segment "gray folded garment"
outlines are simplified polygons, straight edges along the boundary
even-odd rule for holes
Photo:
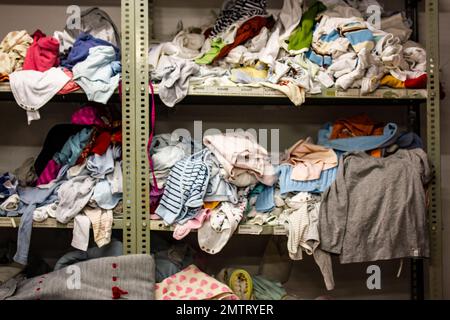
[[[0,299],[23,300],[104,300],[113,299],[114,292],[121,292],[115,298],[126,300],[154,300],[155,268],[153,257],[149,255],[138,254],[95,259],[78,263],[56,271],[19,282],[15,278],[0,286]]]

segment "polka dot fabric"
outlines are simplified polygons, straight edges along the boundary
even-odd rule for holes
[[[157,300],[238,300],[238,298],[229,287],[220,282],[199,270],[195,265],[191,265],[178,273],[171,276],[165,279],[160,283],[156,284],[155,291],[155,296]]]

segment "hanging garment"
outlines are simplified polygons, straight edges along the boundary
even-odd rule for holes
[[[429,257],[429,246],[426,219],[427,215],[426,200],[424,185],[432,178],[427,156],[421,148],[412,150],[399,150],[394,154],[385,158],[374,158],[364,152],[351,153],[344,155],[343,161],[339,167],[336,180],[330,188],[324,193],[320,211],[320,233],[321,249],[330,253],[339,254],[341,263],[363,262],[411,257]]]
[[[100,39],[120,48],[120,36],[117,27],[107,13],[99,8],[93,7],[94,8],[89,8],[81,12],[79,29],[74,25],[67,25],[63,31],[55,31],[54,36],[60,43],[60,54],[66,55],[71,50],[80,34],[89,34],[96,38]]]
[[[121,70],[121,65],[119,61],[117,61],[117,56],[112,46],[97,46],[89,49],[89,56],[83,61],[77,64],[73,68],[73,80],[83,89],[87,96],[88,100],[104,104],[106,104],[117,88],[119,83]]]
[[[169,107],[173,107],[177,103],[181,101],[187,95],[189,86],[189,78],[199,71],[199,66],[195,63],[191,61],[171,56],[163,56],[160,60],[157,70],[155,71],[157,75],[156,78],[161,80],[159,87],[159,96],[165,105]]]
[[[287,246],[290,258],[294,260],[303,260],[303,250],[309,255],[313,255],[314,258],[322,273],[327,290],[334,290],[334,280],[332,270],[331,258],[329,254],[321,251],[318,247],[320,243],[319,230],[319,218],[320,196],[313,196],[312,194],[300,192],[291,198],[286,199],[287,207],[280,216],[280,220],[285,226],[288,238]]]
[[[54,38],[46,35],[38,29],[32,36],[33,37],[33,41],[32,45],[28,48],[26,56],[24,62],[23,66],[23,70],[34,70],[43,72],[53,67],[59,66],[59,42]]]
[[[13,31],[8,33],[5,37],[0,44],[0,77],[2,78],[1,82],[2,81],[8,80],[8,75],[14,72],[22,69],[23,63],[26,56],[27,51],[31,44],[32,44],[33,40],[25,30],[21,31]]]
[[[312,139],[309,137],[306,139],[301,139],[286,152],[287,159],[285,161],[293,166],[292,175],[292,179],[303,181],[319,179],[322,171],[336,167],[338,164],[338,160],[335,152],[331,149],[316,145],[312,143]]]
[[[34,211],[38,207],[56,202],[58,198],[57,193],[62,182],[58,182],[47,188],[35,188],[31,187],[23,188],[19,188],[18,193],[20,200],[23,205],[19,210],[21,217],[18,233],[17,246],[17,251],[14,257],[14,261],[24,265],[26,265],[28,261],[28,256],[31,238]]]
[[[34,120],[40,119],[40,115],[38,110],[48,102],[71,80],[60,68],[51,68],[44,72],[32,70],[17,71],[9,75],[11,90],[18,105],[22,108],[27,111],[27,119],[29,124]]]

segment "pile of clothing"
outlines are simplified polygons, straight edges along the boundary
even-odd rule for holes
[[[431,179],[429,163],[420,138],[412,132],[401,132],[395,123],[378,123],[363,114],[327,123],[319,131],[316,145],[311,138],[301,139],[290,148],[276,161],[248,130],[203,136],[203,145],[176,134],[156,135],[150,157],[154,168],[158,168],[158,179],[154,178],[152,184],[152,219],[162,219],[165,224],[174,226],[173,238],[180,240],[193,230],[197,230],[199,247],[211,255],[221,251],[241,223],[260,226],[269,225],[284,229],[288,238],[287,249],[292,260],[303,260],[303,253],[312,255],[323,275],[327,290],[335,288],[330,253],[339,255],[341,263],[363,262],[411,257],[429,257],[429,248],[426,225],[426,206],[425,187]],[[174,160],[167,163],[163,159]]]
[[[122,135],[120,111],[110,107],[92,104],[81,107],[72,116],[72,124],[57,125],[50,130],[42,150],[36,159],[27,159],[22,166],[12,173],[6,173],[0,177],[0,215],[10,217],[21,216],[18,234],[18,246],[14,261],[26,265],[30,243],[33,221],[42,222],[51,217],[64,224],[74,221],[72,246],[83,251],[87,250],[89,242],[89,231],[92,224],[95,242],[99,248],[111,242],[113,216],[122,214]]]
[[[56,31],[53,36],[48,36],[38,29],[31,36],[24,30],[10,32],[3,40],[0,45],[0,81],[9,81],[13,95],[18,105],[27,111],[28,124],[34,120],[40,119],[39,109],[52,99],[57,94],[67,94],[82,89],[86,94],[89,101],[106,104],[118,86],[121,74],[120,51],[120,38],[116,27],[108,15],[97,7],[82,11],[79,29],[67,25],[63,31]]]
[[[396,88],[425,88],[427,83],[426,64],[426,52],[419,44],[409,40],[412,31],[402,13],[388,14],[376,0],[355,1],[333,0],[314,1],[306,10],[306,0],[285,0],[279,13],[273,17],[266,10],[267,0],[227,0],[215,22],[210,25],[187,28],[179,31],[172,41],[150,45],[149,62],[152,80],[159,84],[159,92],[161,99],[167,106],[172,107],[186,96],[190,85],[217,86],[262,86],[272,88],[285,94],[296,106],[305,102],[305,93],[317,94],[326,88],[334,87],[340,90],[359,88],[362,94],[369,94],[381,86]],[[380,9],[380,24],[376,26],[367,10],[374,7]]]

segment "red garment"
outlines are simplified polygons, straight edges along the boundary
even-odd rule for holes
[[[43,72],[51,68],[59,65],[59,42],[54,38],[46,35],[39,30],[37,30],[33,35],[33,41],[32,45],[28,48],[26,56],[24,62],[23,66],[23,70],[34,70]]]
[[[63,68],[64,73],[70,77],[71,79],[70,81],[66,83],[66,85],[57,93],[62,95],[71,93],[80,89],[80,86],[74,81],[73,80],[73,75],[72,71],[66,68]]]
[[[274,24],[274,20],[272,16],[268,17],[256,16],[251,18],[242,24],[237,31],[235,37],[234,42],[222,48],[219,54],[214,58],[213,63],[227,56],[230,51],[234,48],[246,42],[254,37],[259,34],[262,28],[266,27],[270,30]]]
[[[99,134],[95,140],[93,147],[91,151],[96,154],[101,155],[102,155],[106,152],[108,148],[111,143],[111,133],[107,132],[108,131],[104,131]]]
[[[414,89],[426,89],[427,87],[427,74],[423,74],[423,75],[413,79],[409,79],[405,80],[404,85],[405,83],[405,88]]]
[[[115,132],[111,135],[111,142],[114,144],[121,144],[122,142],[122,131],[120,130]]]

